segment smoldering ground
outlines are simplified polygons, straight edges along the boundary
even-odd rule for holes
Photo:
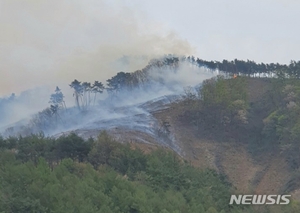
[[[43,117],[35,115],[26,125],[26,133],[38,132],[42,131],[49,135],[54,135],[66,131],[70,131],[78,129],[106,129],[123,126],[129,129],[149,132],[154,121],[154,119],[150,112],[165,107],[165,105],[180,98],[185,86],[195,86],[199,84],[204,80],[212,77],[216,75],[217,71],[210,71],[187,62],[180,62],[177,67],[168,66],[150,68],[147,72],[147,82],[133,88],[121,90],[115,95],[102,94],[98,95],[96,104],[93,104],[83,113],[75,107],[70,107],[59,115],[59,118],[49,118],[42,122]],[[64,93],[66,99],[72,99],[75,103],[74,96],[70,93]],[[20,128],[16,125],[14,126],[19,132]]]

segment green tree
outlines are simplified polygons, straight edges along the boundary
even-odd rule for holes
[[[109,160],[111,159],[113,151],[119,146],[118,142],[117,142],[110,137],[106,131],[102,131],[95,142],[94,143],[88,155],[88,159],[91,164],[96,168],[100,165],[103,164],[109,164]]]
[[[74,133],[69,134],[71,135],[66,136],[62,136],[57,139],[57,147],[56,151],[59,158],[59,159],[70,158],[74,160],[78,160],[78,161],[82,162],[86,159],[91,148],[89,143],[87,143],[80,137]]]

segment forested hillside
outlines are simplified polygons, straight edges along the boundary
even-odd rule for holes
[[[133,150],[127,145],[123,145],[115,141],[104,132],[99,135],[97,140],[85,141],[81,138],[73,134],[55,140],[38,135],[17,138],[1,139],[0,144],[1,149],[0,162],[0,175],[1,179],[0,186],[0,212],[26,212],[30,213],[39,212],[101,212],[105,213],[130,212],[159,212],[163,213],[172,212],[252,212],[247,208],[235,208],[228,206],[228,199],[232,190],[224,178],[212,171],[195,169],[171,152],[160,149],[149,154],[144,154],[138,149]]]
[[[30,213],[39,212],[92,212],[114,213],[121,212],[127,213],[158,212],[165,213],[170,212],[174,213],[179,212],[203,213],[228,212],[267,212],[266,208],[254,209],[250,206],[228,206],[228,199],[234,190],[224,177],[211,170],[206,169],[200,170],[195,168],[172,152],[160,148],[146,155],[139,149],[133,149],[128,145],[123,145],[113,140],[106,132],[102,132],[96,140],[85,141],[74,134],[60,138],[56,140],[39,135],[24,137],[4,139],[0,139],[0,175],[1,179],[0,186],[0,212],[26,212]],[[277,211],[286,212],[297,212],[296,206],[289,206]]]
[[[293,61],[288,65],[256,63],[252,61],[206,61],[192,57],[165,56],[165,58],[150,61],[144,69],[133,72],[120,72],[106,81],[83,82],[76,79],[68,84],[73,93],[74,106],[67,106],[64,92],[57,86],[49,98],[48,107],[32,116],[28,121],[7,126],[0,140],[0,212],[61,212],[146,213],[150,212],[173,213],[276,212],[299,212],[300,166],[299,150],[300,128],[300,101],[299,62]],[[292,194],[292,203],[286,206],[230,206],[229,201],[231,194]],[[18,95],[14,95],[0,100],[0,112],[5,112],[14,102],[18,103]],[[181,79],[190,74],[193,85],[188,85]],[[155,145],[156,149],[148,151],[149,145]]]

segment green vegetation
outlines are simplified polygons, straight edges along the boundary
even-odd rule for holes
[[[269,139],[278,141],[282,145],[286,145],[291,144],[298,145],[300,133],[300,119],[299,115],[300,111],[300,101],[299,97],[300,93],[300,82],[288,80],[283,84],[280,82],[276,82],[276,90],[275,90],[277,98],[275,98],[275,94],[271,95],[272,100],[275,104],[270,114],[265,118],[264,123],[265,125],[263,131],[264,135]]]
[[[215,212],[219,213],[228,212],[236,213],[257,211],[250,206],[228,206],[230,195],[234,192],[231,186],[224,177],[217,174],[211,170],[200,170],[191,166],[172,152],[161,149],[156,150],[149,154],[145,154],[139,149],[133,149],[127,144],[121,144],[113,140],[106,132],[102,132],[96,140],[90,139],[86,141],[74,134],[56,139],[46,138],[42,135],[35,135],[17,138],[0,139],[0,213],[7,213],[13,212],[24,213],[58,212],[65,213],[72,212],[123,213],[149,213],[153,212],[168,213],[206,213]],[[298,203],[285,207],[286,212],[298,212]],[[265,207],[257,212],[270,212]]]
[[[37,212],[98,212],[108,213],[129,212],[159,212],[163,213],[174,212],[194,213],[199,212],[251,212],[248,208],[235,210],[227,204],[232,191],[229,184],[220,176],[211,170],[198,170],[183,161],[174,153],[159,149],[145,156],[140,149],[132,149],[127,145],[123,145],[113,140],[107,133],[103,132],[96,140],[91,140],[86,141],[74,134],[56,139],[46,138],[42,135],[35,135],[17,138],[0,139],[0,198],[0,212],[28,212],[32,213]]]
[[[299,154],[300,148],[299,144],[300,136],[300,83],[296,75],[292,78],[283,77],[271,79],[261,79],[260,82],[266,89],[262,91],[257,90],[253,91],[258,98],[250,100],[247,94],[249,88],[248,84],[251,79],[255,86],[259,79],[252,79],[245,77],[238,77],[234,79],[226,79],[222,77],[213,78],[205,81],[196,95],[186,95],[186,105],[184,113],[181,119],[196,126],[199,133],[199,137],[204,137],[222,142],[233,141],[246,145],[254,158],[259,160],[259,158],[267,153],[284,156],[288,163],[292,175],[289,182],[281,189],[283,193],[289,193],[299,187],[300,173],[300,159]]]
[[[233,127],[238,128],[248,123],[247,118],[247,113],[248,103],[246,89],[246,83],[245,78],[241,77],[234,79],[226,79],[221,76],[204,81],[202,87],[199,91],[200,103],[201,116],[199,118],[202,125],[207,125],[211,124],[213,128],[221,124],[224,132],[230,124],[232,129]]]
[[[187,105],[185,109],[185,119],[197,125],[199,130],[207,130],[220,135],[224,138],[226,131],[231,136],[233,132],[238,130],[240,134],[235,135],[235,139],[243,139],[242,141],[252,143],[251,138],[257,140],[256,145],[270,149],[289,149],[298,150],[299,145],[300,133],[300,82],[295,78],[276,78],[267,80],[268,87],[266,91],[259,91],[261,98],[253,102],[253,100],[249,101],[248,92],[248,83],[251,78],[243,77],[239,77],[232,79],[227,79],[221,76],[218,76],[204,81],[201,88],[198,89],[198,94],[194,94],[189,90],[185,96]],[[251,134],[249,138],[238,138],[242,135],[248,135],[249,131]],[[300,160],[299,162],[297,168],[300,168]]]
[[[0,138],[0,213],[21,212],[39,212],[52,213],[60,212],[135,213],[150,212],[171,213],[254,212],[300,212],[299,204],[295,202],[282,208],[270,207],[228,206],[230,195],[235,193],[233,187],[227,182],[225,177],[210,170],[200,170],[193,167],[173,153],[165,150],[159,149],[149,154],[144,154],[140,149],[133,149],[127,144],[121,144],[112,139],[106,132],[102,132],[97,139],[84,140],[75,133],[55,139],[46,137],[42,134],[19,137]],[[182,118],[196,127],[200,137],[209,137],[221,141],[235,140],[247,144],[254,156],[270,151],[285,155],[293,174],[289,182],[283,187],[282,192],[287,193],[299,187],[300,171],[299,141],[300,137],[300,84],[298,80],[300,71],[300,63],[292,61],[290,65],[270,64],[257,64],[251,61],[238,61],[209,62],[191,57],[184,58],[170,57],[162,60],[153,60],[145,69],[131,73],[119,73],[107,81],[107,88],[100,82],[96,81],[92,84],[75,80],[70,85],[74,90],[75,103],[80,112],[85,111],[95,104],[97,94],[102,94],[105,88],[111,94],[116,94],[121,90],[129,90],[147,81],[147,73],[153,66],[160,67],[167,65],[177,66],[179,61],[188,61],[212,69],[218,69],[230,74],[240,74],[233,79],[220,76],[204,81],[200,89],[194,93],[193,88],[186,88],[186,106]],[[50,98],[50,107],[39,113],[32,121],[32,126],[47,129],[57,125],[60,115],[66,111],[63,94],[58,86]],[[269,79],[269,89],[256,101],[250,100],[247,89],[249,76],[256,74],[274,74],[279,78]],[[164,127],[168,130],[168,123],[162,123]]]
[[[205,132],[208,132],[214,135],[215,139],[220,140],[224,139],[224,135],[231,132],[239,130],[240,131],[244,131],[248,123],[248,111],[249,107],[247,91],[246,89],[247,85],[246,77],[240,77],[233,79],[227,79],[222,76],[218,76],[204,81],[201,87],[198,89],[197,94],[193,94],[189,89],[186,89],[185,101],[186,105],[184,115],[182,119],[187,122],[194,124],[197,128],[201,137],[205,137]]]
[[[228,111],[233,106],[235,101],[239,101],[244,102],[244,106],[247,101],[246,84],[246,80],[242,77],[234,79],[226,79],[222,76],[217,76],[217,77],[210,79],[204,81],[202,87],[199,91],[200,98],[202,101],[204,106],[209,107],[220,107],[224,108]]]

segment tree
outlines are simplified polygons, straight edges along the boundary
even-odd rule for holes
[[[54,94],[51,94],[49,103],[53,105],[58,107],[59,108],[66,108],[65,102],[64,100],[64,96],[59,87],[56,87],[55,92]]]
[[[51,104],[50,107],[51,112],[55,117],[57,123],[58,118],[60,118],[59,111],[63,109],[66,109],[65,101],[64,100],[64,96],[59,87],[57,86],[54,94],[51,94],[49,103]]]
[[[61,137],[57,139],[57,155],[58,155],[60,159],[66,158],[70,158],[74,160],[77,160],[81,162],[85,160],[86,159],[91,147],[89,143],[87,143],[80,137],[74,133],[69,134],[71,135],[65,136],[61,136]]]
[[[94,144],[88,156],[88,159],[91,164],[96,168],[100,165],[103,164],[108,164],[111,157],[112,153],[116,148],[119,144],[109,136],[107,132],[103,131],[104,132],[101,132]]]
[[[81,84],[81,82],[79,82],[79,81],[75,79],[69,86],[74,89],[73,97],[74,95],[75,97],[76,104],[79,110],[81,110],[80,102],[82,102],[83,88]]]
[[[121,89],[125,89],[127,87],[131,77],[130,73],[119,72],[116,76],[114,76],[110,79],[107,80],[107,84],[108,88],[107,87],[108,92],[113,93],[118,93]]]
[[[83,83],[80,82],[75,79],[70,85],[70,87],[74,89],[73,97],[74,95],[75,97],[76,104],[79,110],[83,111],[88,110],[91,105],[91,104],[93,101],[95,106],[96,96],[99,93],[103,93],[104,87],[102,83],[96,80],[92,86],[91,83],[87,82],[83,82]],[[91,94],[94,93],[94,98],[91,97]]]
[[[91,101],[91,97],[90,96],[92,88],[91,83],[85,82],[83,82],[82,84],[83,94],[82,92],[83,99],[82,108],[86,110],[90,105]]]
[[[91,88],[93,89],[91,90],[94,94],[94,106],[95,104],[97,94],[99,94],[103,93],[104,89],[105,89],[103,84],[101,82],[97,81],[95,81]]]

